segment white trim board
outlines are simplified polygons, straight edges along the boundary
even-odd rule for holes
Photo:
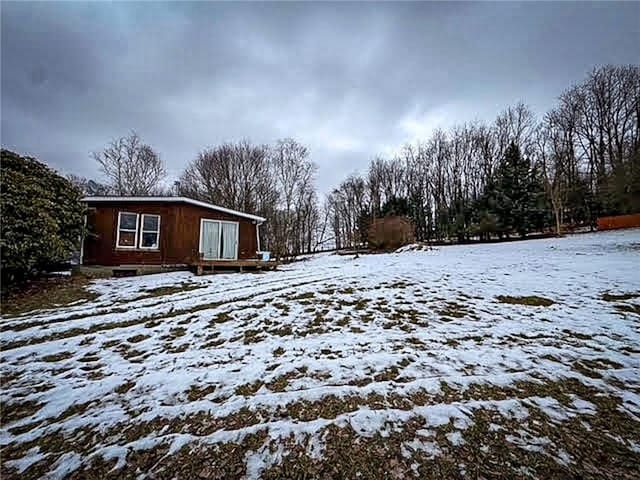
[[[255,221],[259,224],[265,222],[266,218],[234,210],[208,203],[196,200],[186,197],[146,197],[124,196],[89,196],[82,199],[83,202],[92,203],[122,202],[168,202],[177,203],[181,202],[210,209],[237,216],[250,219]]]

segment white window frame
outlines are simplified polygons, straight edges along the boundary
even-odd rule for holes
[[[239,224],[241,222],[235,221],[229,221],[214,219],[205,218],[201,218],[200,224],[199,247],[199,254],[203,254],[203,226],[205,221],[210,222],[215,222],[219,223],[218,236],[217,242],[219,247],[221,242],[222,230],[222,224],[226,223],[231,224],[237,224],[236,233],[236,242],[235,255],[233,259],[218,258],[211,260],[218,261],[237,261],[239,253],[239,237],[240,233]],[[222,255],[221,250],[218,255]]]
[[[138,240],[139,244],[139,248],[143,250],[160,250],[160,235],[161,215],[157,214],[140,214],[140,221],[139,225],[140,233]],[[153,247],[144,247],[142,244],[144,233],[157,233],[157,246]],[[157,230],[153,231],[149,230],[144,230],[144,217],[157,217],[158,219]]]
[[[139,214],[134,212],[120,211],[118,213],[117,231],[116,240],[116,249],[136,249],[137,247],[138,238]],[[129,229],[120,229],[121,214],[132,215],[136,215],[136,226],[135,230]],[[120,245],[120,231],[122,230],[128,232],[134,232],[134,245]]]

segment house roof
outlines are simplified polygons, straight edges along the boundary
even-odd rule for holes
[[[210,209],[233,215],[250,219],[260,223],[266,222],[266,218],[238,211],[219,206],[185,197],[169,197],[151,196],[145,197],[123,196],[87,196],[81,200],[88,203],[111,202],[161,202],[186,203],[201,207]]]

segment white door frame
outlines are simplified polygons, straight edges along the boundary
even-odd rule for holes
[[[220,241],[222,233],[222,224],[236,224],[236,242],[234,258],[232,259],[219,258],[210,260],[230,261],[234,261],[238,259],[239,237],[239,222],[235,221],[227,221],[215,219],[201,218],[200,224],[199,243],[199,254],[203,253],[203,228],[204,222],[215,222],[219,223],[218,234],[218,248],[220,245]],[[219,256],[222,256],[223,252],[219,250]]]

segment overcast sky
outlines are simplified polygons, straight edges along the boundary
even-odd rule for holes
[[[597,64],[640,63],[640,2],[564,3],[173,3],[1,3],[1,131],[3,147],[39,158],[60,171],[99,179],[98,171],[88,152],[101,149],[110,139],[134,129],[162,155],[173,178],[204,147],[244,138],[265,144],[290,135],[308,146],[319,168],[318,185],[324,193],[354,171],[363,171],[372,157],[392,151],[408,141],[426,137],[435,128],[475,119],[491,121],[506,106],[522,100],[540,114],[552,106],[563,89],[580,80]]]

